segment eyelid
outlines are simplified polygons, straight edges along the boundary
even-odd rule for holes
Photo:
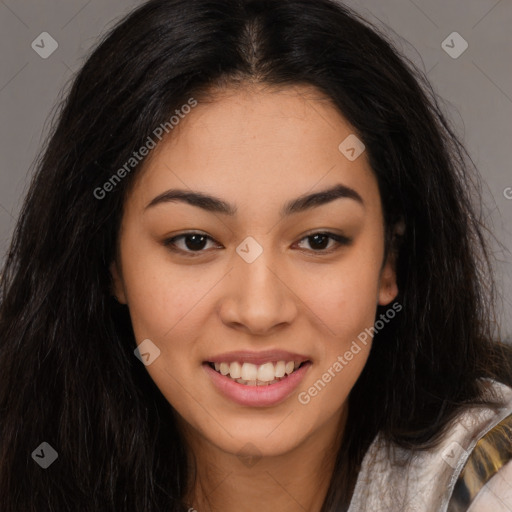
[[[329,249],[319,250],[309,250],[305,249],[302,251],[305,251],[312,255],[320,257],[324,255],[329,255],[335,252],[341,248],[341,247],[350,245],[352,242],[352,238],[340,234],[334,233],[328,230],[315,230],[304,235],[300,238],[299,243],[306,239],[310,238],[316,235],[323,235],[332,240],[334,239],[335,245]]]
[[[186,236],[198,235],[202,236],[211,241],[213,241],[218,244],[219,243],[210,236],[205,233],[198,231],[189,231],[174,236],[166,239],[162,242],[164,246],[168,248],[172,251],[176,253],[180,253],[190,257],[196,257],[208,251],[203,250],[197,251],[183,250],[174,246],[176,240],[188,237]]]
[[[327,255],[332,253],[344,246],[350,245],[352,242],[352,238],[326,230],[314,230],[302,236],[298,241],[299,243],[316,235],[323,235],[336,242],[335,247],[325,250],[311,250],[303,249],[301,250],[318,256]],[[188,236],[199,235],[218,244],[219,243],[208,234],[198,231],[188,231],[166,239],[162,242],[165,247],[174,252],[184,254],[190,257],[195,257],[199,256],[209,251],[203,250],[193,251],[180,249],[173,246],[178,239],[185,238]]]

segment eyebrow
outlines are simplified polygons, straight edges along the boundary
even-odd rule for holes
[[[143,209],[146,210],[159,204],[171,202],[181,202],[198,207],[210,212],[234,216],[238,212],[237,207],[221,199],[202,192],[179,189],[170,189],[158,195]],[[305,211],[331,202],[337,199],[352,199],[359,203],[364,207],[364,202],[361,196],[353,189],[341,184],[338,184],[333,187],[319,192],[303,195],[286,203],[280,211],[280,216],[282,217]]]

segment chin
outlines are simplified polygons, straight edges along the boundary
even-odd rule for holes
[[[279,456],[291,451],[300,445],[308,436],[311,431],[306,430],[304,422],[295,418],[293,413],[289,414],[288,419],[273,420],[261,418],[261,420],[244,418],[237,422],[227,422],[215,432],[203,432],[208,441],[223,451],[239,456],[270,457]],[[297,429],[288,423],[292,421],[297,421]]]

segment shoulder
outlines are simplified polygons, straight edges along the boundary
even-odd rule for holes
[[[476,496],[468,509],[468,512],[510,512],[512,509],[512,461],[509,461],[506,465],[501,468],[482,488]]]
[[[501,511],[508,512],[512,511],[512,411],[508,409],[508,415],[493,425],[483,435],[479,435],[476,443],[467,458],[455,484],[448,508],[448,512],[466,511],[471,512]]]
[[[462,487],[472,478],[477,482],[479,473],[471,470],[480,466],[486,453],[490,458],[484,486],[494,475],[498,477],[497,472],[503,470],[499,477],[510,482],[509,473],[512,469],[505,466],[512,457],[505,456],[500,467],[491,474],[490,466],[496,463],[496,453],[505,453],[503,446],[511,447],[512,439],[512,388],[497,381],[484,381],[487,405],[463,409],[451,424],[435,447],[427,450],[416,450],[399,447],[377,436],[364,457],[349,510],[372,510],[376,512],[389,512],[399,510],[422,512],[440,511],[447,512],[467,512],[477,493],[478,483],[474,484],[468,501],[467,490]],[[485,509],[475,509],[470,512],[484,512]],[[505,512],[512,512],[511,506]],[[465,501],[460,501],[461,496]]]

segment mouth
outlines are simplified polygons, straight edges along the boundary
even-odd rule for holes
[[[227,377],[233,381],[245,386],[268,386],[273,385],[287,378],[306,364],[310,362],[309,360],[302,361],[298,360],[292,360],[288,361],[282,360],[270,361],[258,365],[253,363],[240,361],[224,362],[206,362],[207,365],[221,375]]]
[[[217,392],[226,398],[240,405],[251,407],[273,407],[283,402],[293,394],[304,378],[312,364],[311,360],[304,356],[286,351],[272,350],[273,351],[257,352],[243,351],[227,353],[210,358],[203,362],[202,366]]]

